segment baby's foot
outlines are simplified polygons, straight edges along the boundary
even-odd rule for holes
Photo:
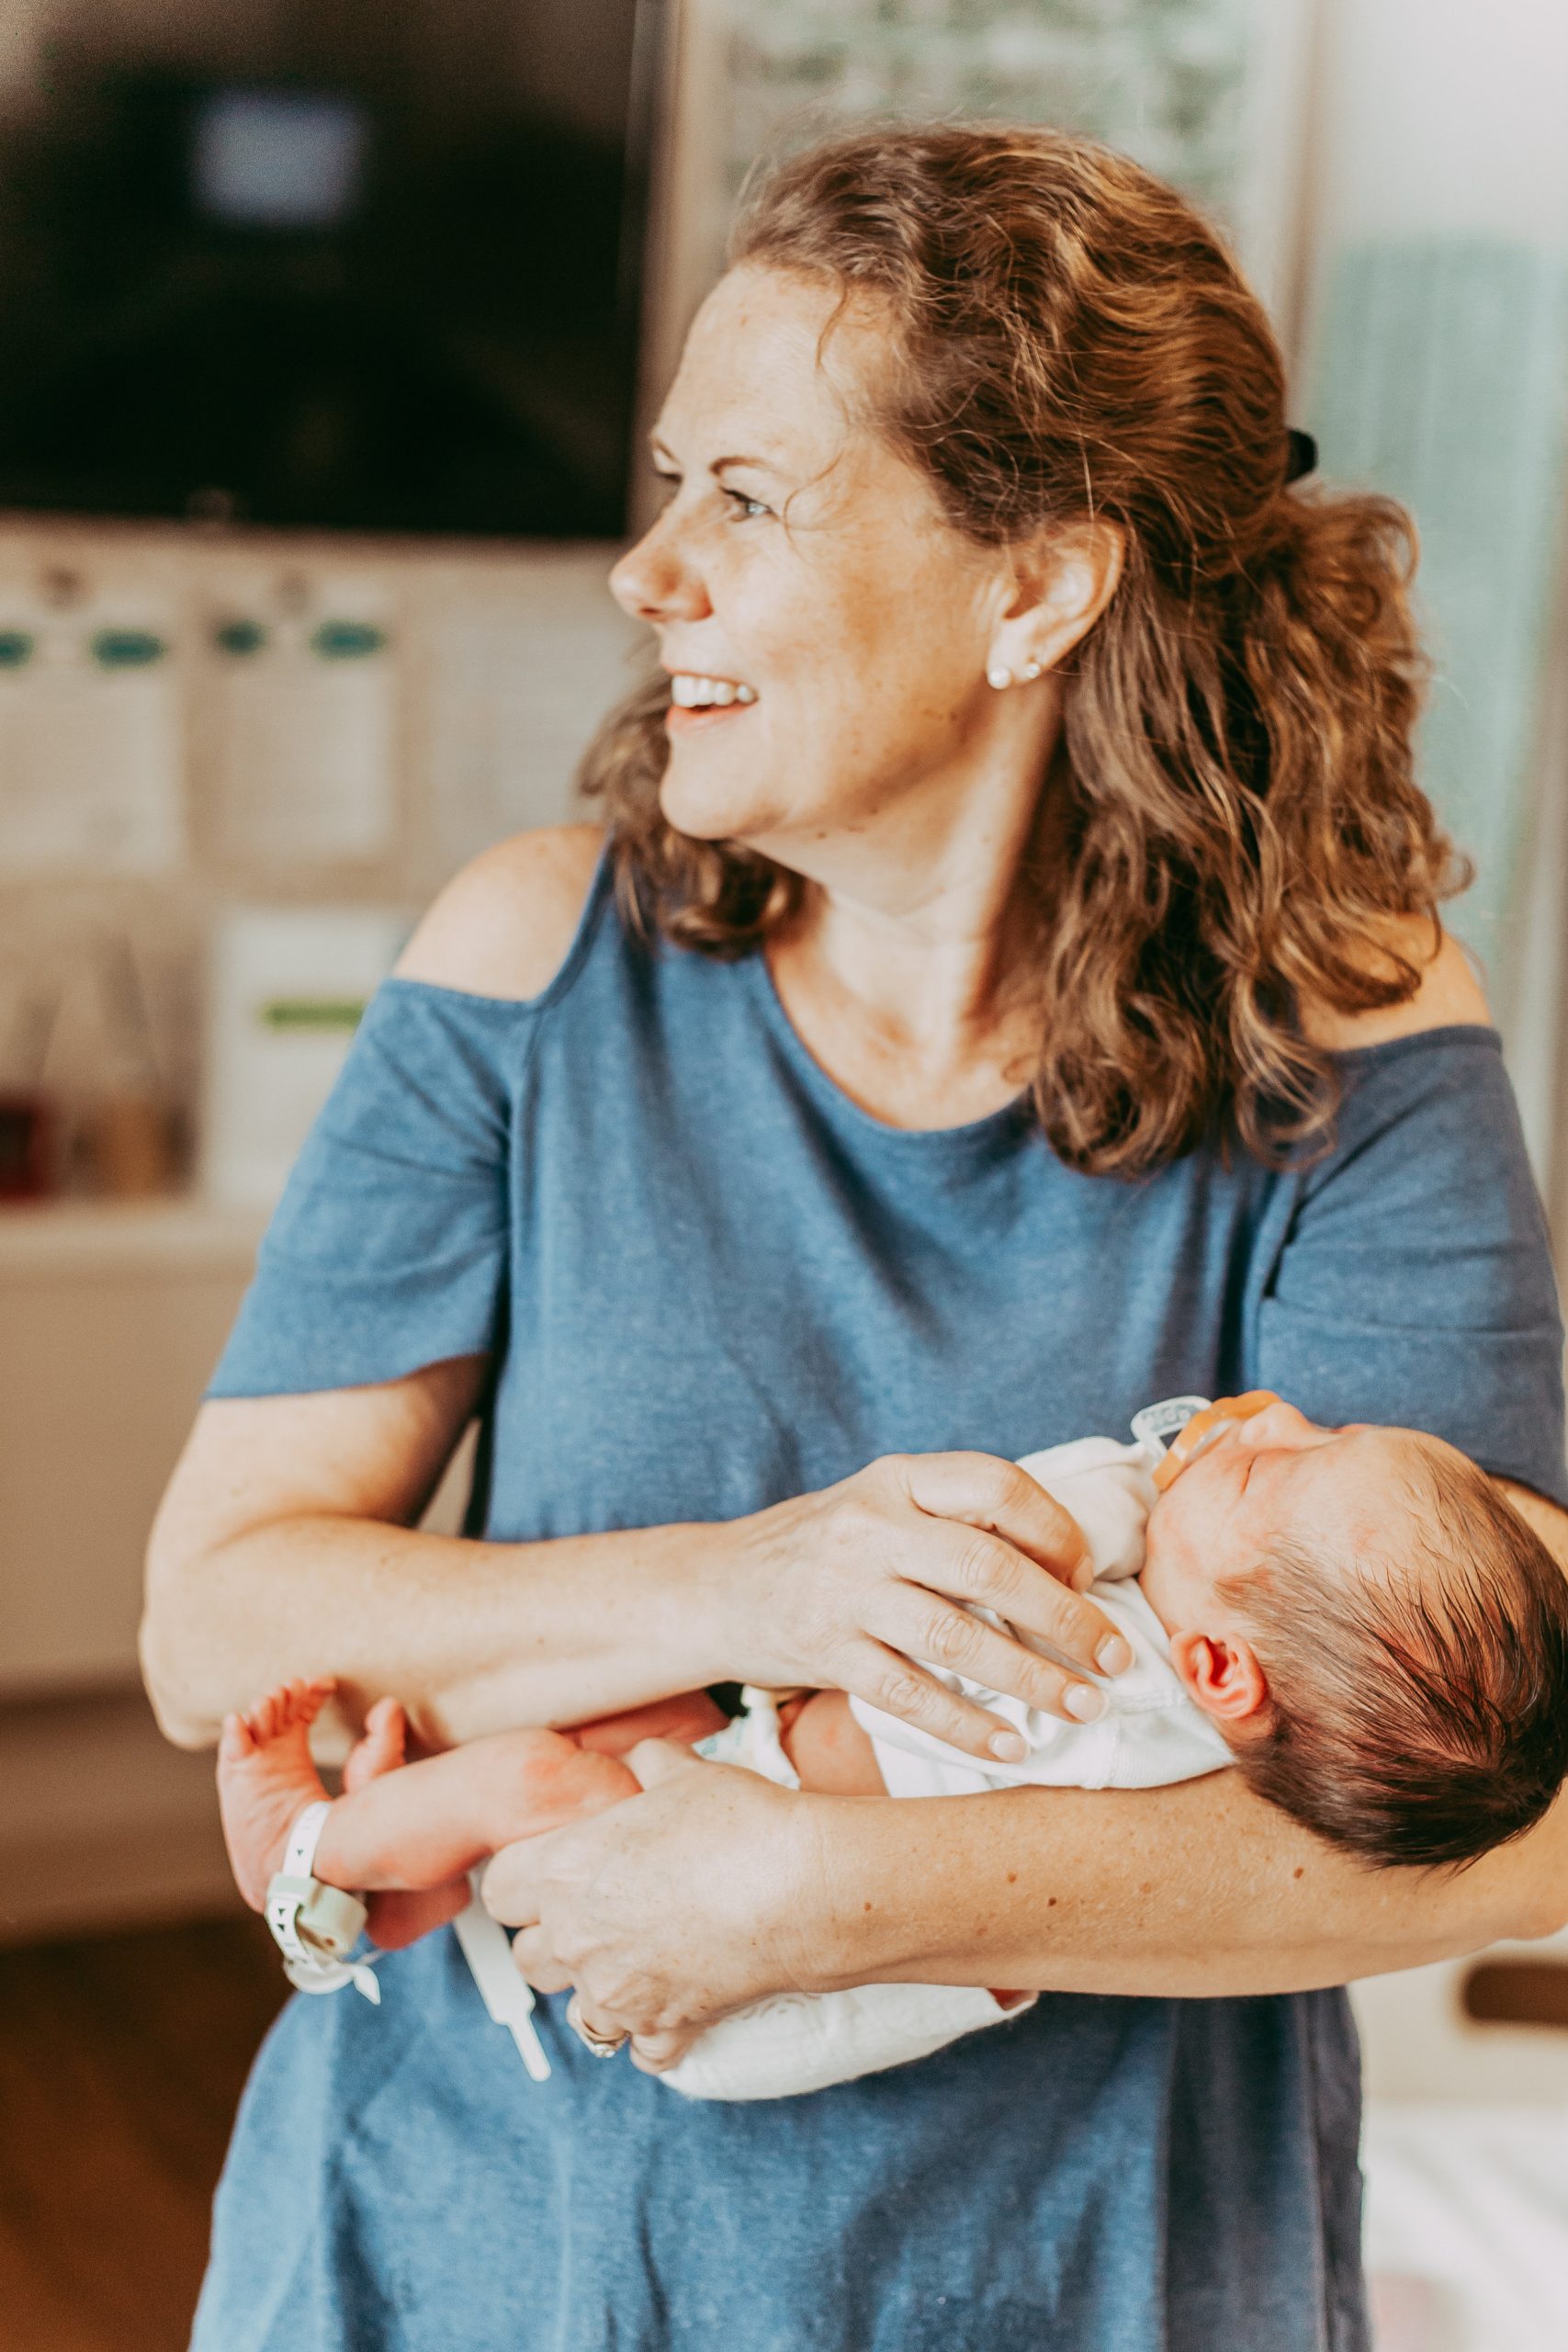
[[[265,1909],[267,1884],[281,1865],[289,1832],[304,1806],[328,1795],[310,1757],[308,1730],[335,1685],[332,1678],[293,1681],[272,1692],[246,1715],[231,1714],[224,1719],[219,1750],[218,1786],[222,1826],[236,1882],[246,1902],[257,1911]]]
[[[406,1719],[402,1706],[394,1699],[388,1697],[377,1701],[367,1715],[364,1730],[343,1767],[342,1792],[349,1795],[376,1779],[401,1767],[405,1761]]]

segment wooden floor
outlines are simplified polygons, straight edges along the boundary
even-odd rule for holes
[[[276,1951],[260,1921],[247,1915],[175,1928],[0,1951],[0,2352],[184,2352],[205,2258],[210,2202],[240,2092],[253,2054],[286,1993]]]

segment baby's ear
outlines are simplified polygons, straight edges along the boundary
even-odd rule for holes
[[[1223,1723],[1240,1724],[1257,1716],[1268,1706],[1269,1688],[1261,1665],[1250,1645],[1240,1638],[1186,1633],[1176,1635],[1171,1645],[1171,1662],[1189,1694],[1202,1713]]]

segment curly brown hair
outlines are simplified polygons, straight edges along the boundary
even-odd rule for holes
[[[1091,141],[1038,128],[906,127],[855,131],[784,164],[742,198],[729,260],[807,275],[881,307],[888,360],[864,391],[871,421],[928,478],[953,526],[987,548],[1100,517],[1121,526],[1126,557],[1114,598],[1064,671],[1064,729],[1051,781],[1051,841],[1021,875],[1031,942],[1010,983],[1038,1019],[1032,1092],[1043,1131],[1062,1160],[1083,1171],[1137,1175],[1226,1133],[1266,1159],[1326,1140],[1338,1094],[1333,1057],[1303,1033],[1302,1007],[1368,1010],[1413,996],[1421,967],[1386,938],[1388,917],[1427,917],[1466,878],[1413,775],[1412,732],[1425,673],[1406,594],[1416,558],[1413,524],[1390,499],[1290,487],[1282,360],[1265,315],[1219,237],[1179,196],[1126,159]],[[800,907],[800,878],[738,843],[684,837],[660,810],[669,681],[660,673],[610,716],[589,750],[580,782],[605,808],[621,903],[642,932],[719,956],[750,953]]]

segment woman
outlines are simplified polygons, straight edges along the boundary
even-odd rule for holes
[[[608,827],[503,844],[450,888],[378,1001],[297,1175],[154,1539],[145,1652],[164,1722],[186,1741],[285,1674],[325,1671],[403,1698],[434,1739],[626,1709],[719,1679],[847,1686],[982,1753],[992,1728],[908,1662],[940,1658],[1068,1713],[1095,1711],[1106,1625],[1072,1589],[1076,1531],[1002,1456],[1125,1421],[1150,1396],[1270,1385],[1317,1418],[1422,1424],[1466,1448],[1562,1544],[1561,1339],[1544,1238],[1484,1002],[1434,915],[1453,869],[1409,769],[1416,676],[1398,510],[1292,490],[1280,361],[1260,312],[1204,225],[1130,164],[1051,133],[953,129],[857,136],[791,164],[752,200],[657,432],[670,504],[614,576],[670,673],[608,726],[592,763]],[[387,1962],[384,2003],[295,2002],[258,2061],[225,2174],[200,2347],[665,2347],[1290,2352],[1360,2346],[1355,2042],[1342,1993],[1308,1989],[1552,1924],[1568,1909],[1561,1819],[1455,1880],[1358,1871],[1218,1777],[1145,1797],[1037,1792],[919,1805],[791,1795],[656,1744],[637,1751],[645,1794],[499,1860],[491,1894],[539,1984],[577,1984],[587,2030],[638,2047],[604,2066],[546,2009],[552,2081],[526,2080],[443,1933]],[[885,1976],[1048,1988],[1026,2020],[900,2071],[773,2106],[704,2108],[648,2077],[702,2020],[778,1988]],[[457,1433],[478,1407],[486,1437],[469,1542],[412,1531]],[[1058,1673],[963,1612],[967,1599],[1050,1635],[1077,1666]]]

